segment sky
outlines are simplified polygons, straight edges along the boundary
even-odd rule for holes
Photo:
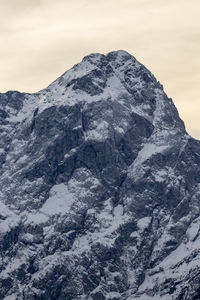
[[[163,85],[168,96],[172,98],[189,133],[195,138],[200,139],[200,54],[200,0],[80,0],[0,0],[0,93],[9,90],[18,90],[24,92],[35,92],[44,88],[88,54],[95,52],[106,54],[111,51],[122,49],[127,51],[134,56],[149,69]]]

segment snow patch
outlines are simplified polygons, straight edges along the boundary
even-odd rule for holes
[[[140,219],[139,219],[137,223],[137,227],[138,227],[140,231],[143,231],[148,228],[151,222],[152,218],[150,217],[145,217]]]
[[[40,210],[43,213],[49,215],[61,214],[65,214],[69,212],[72,204],[73,204],[75,200],[73,196],[69,191],[68,187],[64,184],[63,183],[53,186],[50,192],[50,196],[46,201]]]
[[[200,227],[200,224],[198,223],[199,219],[197,220],[196,220],[190,224],[190,225],[186,232],[186,236],[188,237],[189,241],[194,241],[194,240],[198,235]]]
[[[159,170],[155,173],[157,174],[154,174],[155,181],[159,182],[163,182],[165,180],[168,173],[168,171],[166,170]]]
[[[148,143],[144,145],[144,146],[139,152],[137,157],[133,163],[129,168],[129,170],[128,175],[132,178],[138,178],[140,175],[142,170],[141,169],[141,165],[147,160],[158,153],[161,153],[170,147],[169,145],[159,145],[151,143]]]
[[[0,235],[3,235],[8,232],[13,228],[19,225],[20,219],[20,217],[8,208],[4,203],[0,201]]]
[[[18,300],[18,296],[15,295],[17,294],[12,294],[7,296],[3,299],[6,300]]]
[[[42,213],[38,211],[37,212],[27,213],[25,216],[26,220],[25,223],[28,224],[37,224],[37,225],[45,223],[48,221],[49,217]]]
[[[103,141],[107,139],[108,137],[109,131],[108,129],[109,125],[106,121],[102,121],[99,123],[98,124],[96,120],[93,125],[97,127],[96,128],[91,130],[88,130],[85,134],[85,139],[88,140],[96,140]]]
[[[77,238],[73,245],[72,252],[77,252],[81,253],[85,251],[90,251],[92,245],[99,243],[107,247],[112,247],[113,244],[118,235],[117,233],[117,229],[128,220],[128,216],[124,214],[122,205],[118,205],[113,209],[112,201],[109,198],[104,204],[104,209],[97,215],[92,209],[88,210],[88,214],[95,214],[97,220],[96,224],[97,226],[95,232],[88,232],[87,235],[81,236]]]

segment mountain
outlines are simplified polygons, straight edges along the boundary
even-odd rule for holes
[[[153,300],[200,300],[200,142],[188,135],[172,101],[165,93],[162,86],[146,68],[127,52],[120,50],[103,55],[98,53],[89,55],[46,88],[37,93],[29,94],[12,91],[0,94],[0,289],[0,299],[11,300]]]

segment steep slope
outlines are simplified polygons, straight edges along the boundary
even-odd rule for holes
[[[117,51],[106,54],[90,54],[45,89],[35,94],[28,94],[11,91],[0,95],[0,165],[0,246],[1,250],[0,273],[0,299],[30,299],[45,300],[50,299],[81,300],[138,299],[191,300],[200,299],[200,241],[199,236],[200,214],[200,143],[188,135],[173,103],[165,94],[161,85],[149,71],[133,57],[125,51]]]

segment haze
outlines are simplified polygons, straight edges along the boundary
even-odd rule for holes
[[[200,138],[199,118],[200,112],[200,59],[199,55],[200,49],[200,0],[103,0],[99,1],[89,0],[0,0],[0,93],[9,90],[16,90],[28,92],[34,92],[44,88],[64,72],[82,59],[85,55],[95,52],[106,53],[113,50],[123,49],[129,52],[153,72],[157,78],[163,85],[169,97],[173,98],[181,117],[184,121],[189,132],[193,137]]]

